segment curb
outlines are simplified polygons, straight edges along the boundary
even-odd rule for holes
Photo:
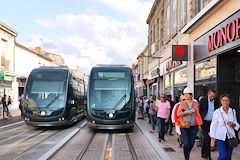
[[[136,124],[137,126],[140,130],[150,143],[153,147],[156,152],[161,158],[163,160],[173,160],[166,152],[163,148],[163,146],[154,138],[148,133],[140,123],[136,120]]]

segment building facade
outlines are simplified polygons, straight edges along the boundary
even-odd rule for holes
[[[135,94],[138,96],[146,96],[148,95],[147,88],[146,80],[148,79],[148,49],[147,45],[139,55],[138,54],[137,61],[132,66],[132,71],[134,76],[135,90]]]
[[[5,24],[1,22],[0,23],[0,54],[1,58],[0,63],[0,95],[2,98],[5,93],[8,96],[6,97],[11,96],[12,100],[12,106],[16,106],[16,105],[18,102],[17,95],[16,97],[17,90],[15,90],[15,89],[17,85],[15,75],[15,39],[17,35],[17,32],[10,27]]]
[[[152,8],[146,22],[148,24],[149,32],[148,39],[149,57],[157,57],[159,59],[149,58],[149,68],[148,72],[150,73],[152,68],[159,68],[158,93],[156,94],[163,93],[170,94],[173,96],[179,96],[181,93],[184,87],[189,86],[194,92],[194,96],[197,100],[198,96],[206,95],[209,89],[216,89],[218,97],[225,92],[232,96],[232,106],[238,110],[240,114],[240,66],[239,55],[240,49],[240,41],[239,37],[240,27],[240,20],[239,15],[240,5],[240,1],[230,0],[155,0]],[[172,61],[172,45],[188,45],[188,61]],[[149,77],[149,81],[153,79],[153,77]]]
[[[15,54],[15,71],[17,84],[18,84],[16,89],[18,92],[17,91],[17,96],[20,97],[23,93],[27,78],[32,70],[39,67],[44,66],[58,66],[54,63],[53,63],[52,59],[45,55],[33,49],[27,47],[19,43],[16,43]]]

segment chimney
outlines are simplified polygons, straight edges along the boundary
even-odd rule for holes
[[[41,47],[35,47],[35,49],[34,50],[38,52],[42,52],[42,51]]]

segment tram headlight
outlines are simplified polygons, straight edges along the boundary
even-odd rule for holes
[[[95,124],[95,121],[93,119],[92,123]]]
[[[129,121],[125,122],[128,124],[129,124]]]
[[[109,113],[109,118],[112,118],[113,117],[113,113]]]
[[[45,111],[41,111],[41,115],[44,116],[46,115],[46,112]]]

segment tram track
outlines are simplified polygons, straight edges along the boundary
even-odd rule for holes
[[[59,130],[57,131],[43,139],[43,140],[37,143],[25,150],[19,154],[18,154],[15,156],[11,158],[11,160],[15,160],[19,158],[25,154],[25,153],[30,151],[34,149],[35,148],[49,139],[58,133],[62,131],[63,130]],[[35,136],[30,138],[30,139],[35,137],[41,134],[41,133]],[[46,131],[47,130],[43,131],[42,133]]]
[[[132,158],[132,160],[138,160],[138,158],[135,150],[132,142],[130,137],[128,133],[125,134],[128,146],[130,154],[131,154]]]
[[[31,128],[23,132],[21,132],[12,136],[2,140],[0,140],[0,145],[3,143],[13,139],[21,136],[21,135],[25,135],[24,134],[35,130],[39,128]],[[10,129],[10,131],[11,131],[11,130]]]
[[[4,133],[8,133],[15,130],[19,130],[18,129],[26,127],[26,125],[22,125],[11,129],[6,129],[5,131],[1,131],[0,134],[1,135],[6,134]]]
[[[87,151],[88,151],[89,146],[92,144],[93,140],[96,135],[96,132],[93,132],[90,137],[87,143],[86,143],[84,147],[81,151],[77,158],[77,160],[82,160],[84,156],[85,156]]]

